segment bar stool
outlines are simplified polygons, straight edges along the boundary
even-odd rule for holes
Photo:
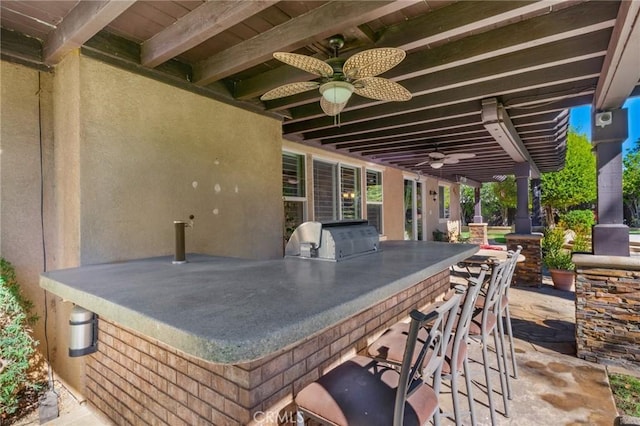
[[[495,408],[493,401],[493,389],[491,383],[489,371],[490,371],[489,362],[488,347],[490,336],[493,335],[499,375],[504,405],[504,413],[505,417],[509,417],[509,409],[507,400],[508,394],[505,369],[506,369],[505,353],[501,344],[499,329],[501,288],[510,264],[509,260],[493,263],[492,272],[483,300],[482,308],[476,311],[469,328],[469,336],[478,338],[482,347],[482,353],[489,406],[492,424],[496,425]]]
[[[299,413],[323,424],[335,425],[390,426],[425,425],[438,410],[438,402],[437,393],[439,389],[441,372],[446,351],[446,347],[460,303],[460,296],[456,295],[449,300],[426,313],[415,310],[410,313],[411,321],[400,371],[385,364],[364,356],[357,356],[343,363],[304,388],[295,398]],[[424,342],[419,342],[417,338],[419,330],[428,323],[432,325]],[[433,386],[429,386],[423,378],[434,376]],[[413,359],[417,349],[419,355]]]
[[[454,414],[456,425],[462,425],[459,400],[458,377],[460,372],[464,372],[468,400],[472,425],[476,425],[471,382],[468,363],[468,333],[476,302],[488,269],[488,265],[482,265],[480,273],[477,278],[468,279],[468,286],[456,286],[456,292],[460,295],[464,294],[464,301],[454,325],[455,333],[452,333],[447,346],[447,351],[442,371],[442,378],[449,380],[451,385]],[[368,355],[382,362],[398,366],[402,359],[400,355],[404,350],[404,343],[409,330],[409,324],[399,322],[386,331],[382,336],[369,346]],[[426,330],[422,329],[418,336],[418,341],[426,339]],[[437,414],[434,419],[434,424],[439,424],[439,417]]]

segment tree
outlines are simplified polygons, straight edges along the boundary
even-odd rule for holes
[[[555,172],[543,173],[541,178],[542,186],[542,192],[541,201],[544,207],[548,225],[553,223],[554,208],[564,213],[571,207],[595,202],[597,194],[596,173],[596,160],[592,151],[592,147],[586,135],[570,130],[567,139],[567,148],[565,166],[562,170]]]
[[[509,225],[509,217],[508,212],[510,208],[512,209],[517,207],[517,189],[515,177],[512,175],[500,182],[496,182],[492,183],[492,190],[500,210],[502,219],[502,225],[505,226]]]
[[[640,227],[640,137],[631,149],[626,155],[623,160],[623,201],[630,213],[630,220],[629,225],[633,227]]]

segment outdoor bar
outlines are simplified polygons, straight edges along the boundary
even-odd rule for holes
[[[41,287],[100,316],[97,352],[88,356],[85,375],[88,400],[112,421],[118,424],[138,422],[180,424],[273,424],[291,420],[294,413],[291,403],[296,393],[327,370],[365,348],[372,337],[408,315],[411,310],[431,303],[449,288],[449,267],[475,253],[477,245],[406,241],[386,241],[376,252],[338,262],[291,258],[261,261],[193,254],[187,256],[188,263],[175,265],[169,256],[51,271],[42,275]]]

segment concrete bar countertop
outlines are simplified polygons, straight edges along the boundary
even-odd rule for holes
[[[110,320],[190,354],[212,362],[234,364],[255,360],[296,343],[430,277],[475,253],[478,245],[406,241],[388,241],[382,243],[379,252],[337,262],[291,258],[261,261],[192,254],[187,256],[189,263],[173,266],[171,257],[159,257],[46,272],[41,276],[40,286],[48,291]]]

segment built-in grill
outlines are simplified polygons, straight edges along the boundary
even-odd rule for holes
[[[322,222],[306,222],[297,227],[286,245],[285,256],[334,261],[341,261],[358,256],[377,252],[379,248],[379,238],[378,231],[365,220],[348,220],[344,221]]]

